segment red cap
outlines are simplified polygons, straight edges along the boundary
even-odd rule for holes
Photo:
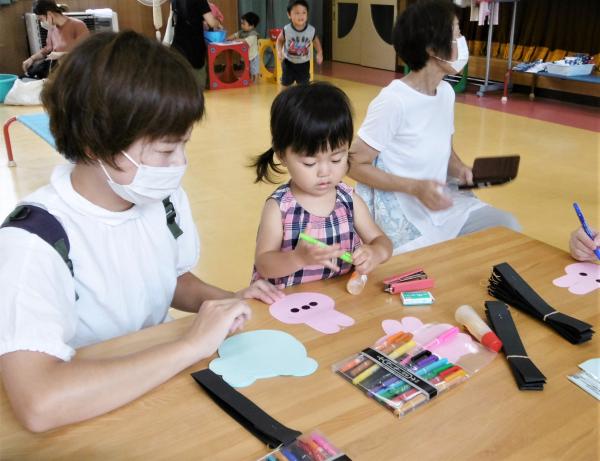
[[[496,335],[492,330],[484,335],[481,339],[481,343],[486,347],[498,353],[502,347],[502,343],[500,339]]]

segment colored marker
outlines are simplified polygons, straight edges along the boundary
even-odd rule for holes
[[[337,450],[331,445],[322,437],[319,435],[315,433],[314,432],[311,436],[312,440],[319,446],[323,448],[328,454],[333,456],[334,455],[338,454]]]
[[[396,342],[400,342],[403,338],[410,335],[409,340],[412,335],[404,332],[399,332],[395,334],[387,337],[386,337],[383,342],[374,347],[374,349],[380,351],[384,348]],[[359,353],[355,358],[343,365],[339,370],[344,373],[350,370],[366,360],[368,360],[367,357]]]
[[[387,355],[392,353],[396,347],[396,346],[412,339],[412,334],[404,333],[404,336],[396,338],[395,341],[389,344],[385,345],[380,349],[375,348],[383,353]],[[373,366],[373,361],[369,358],[365,358],[365,360],[354,368],[350,370],[346,373],[349,377],[355,378],[364,371],[372,366]]]
[[[398,381],[390,386],[386,389],[378,392],[377,396],[382,397],[387,399],[391,398],[400,393],[404,392],[413,386],[411,386],[401,379],[398,379]],[[416,376],[422,377],[428,373],[445,364],[449,363],[446,358],[442,358],[434,363],[428,365],[415,372]]]
[[[287,448],[283,447],[281,449],[281,453],[290,461],[298,461],[297,457]]]
[[[589,227],[579,206],[575,201],[573,205],[575,211],[578,217],[582,227],[587,236],[593,241],[595,236],[594,235]],[[600,259],[600,248],[597,247],[593,250],[598,259]]]
[[[459,328],[455,326],[447,330],[442,333],[425,345],[424,344],[423,349],[430,350],[437,347],[447,342],[455,336],[459,332]]]
[[[432,340],[425,344],[422,348],[424,350],[431,350],[442,345],[447,342],[455,336],[459,331],[459,327],[453,327],[443,332]],[[419,356],[421,352],[412,358],[408,357],[400,363],[403,365],[407,365],[415,358]]]
[[[394,359],[399,357],[412,348],[417,344],[411,340],[404,344],[399,347],[389,354],[389,358]],[[381,365],[375,364],[354,378],[352,382],[353,384],[357,384],[373,374],[379,369]]]
[[[438,379],[442,372],[453,367],[453,364],[449,362],[441,363],[433,369],[428,372],[421,377],[426,380],[433,384],[433,381],[429,381],[431,380]],[[402,387],[402,390],[397,388],[395,391],[391,392],[387,398],[397,399],[399,394],[406,393],[416,389],[407,384],[405,385],[409,387]]]
[[[299,234],[299,238],[305,241],[310,244],[316,245],[320,247],[325,248],[329,246],[321,241],[307,234],[300,232]],[[346,251],[346,252],[342,254],[339,258],[348,263],[352,264],[353,261],[351,252]]]

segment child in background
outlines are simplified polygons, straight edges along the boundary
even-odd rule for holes
[[[253,280],[267,279],[280,288],[333,277],[349,272],[353,265],[336,258],[350,251],[356,271],[365,275],[390,257],[392,249],[391,242],[373,221],[363,200],[353,193],[353,189],[341,181],[348,170],[348,150],[353,137],[352,111],[347,96],[335,86],[321,82],[287,88],[276,97],[271,108],[272,147],[256,159],[253,165],[257,174],[256,182],[265,180],[273,183],[270,172],[284,173],[280,166],[286,167],[291,180],[274,191],[265,203],[258,232]],[[298,239],[301,231],[327,244],[325,248]]]
[[[291,23],[285,25],[276,42],[277,53],[282,65],[282,73],[281,84],[285,86],[292,85],[295,81],[299,84],[308,83],[310,79],[311,44],[313,44],[317,52],[317,64],[321,64],[323,60],[322,48],[319,40],[315,33],[315,29],[312,25],[308,24],[308,17],[309,7],[306,0],[291,0],[288,5],[287,12]]]
[[[258,34],[255,29],[260,20],[259,16],[253,12],[246,12],[241,18],[240,25],[242,29],[226,38],[229,40],[241,39],[247,41],[249,48],[250,73],[253,82],[255,82],[259,72],[258,41]]]

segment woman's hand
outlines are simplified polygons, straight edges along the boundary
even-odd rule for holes
[[[198,355],[199,360],[210,356],[213,354],[228,335],[242,328],[251,316],[251,310],[247,303],[237,298],[232,298],[228,299],[224,299],[205,301],[201,306],[197,314],[191,327],[182,339],[189,344]]]
[[[466,185],[473,185],[473,174],[471,168],[463,164],[455,171],[456,178],[459,180],[459,184]]]
[[[415,180],[415,184],[413,188],[413,195],[423,203],[428,208],[435,211],[447,209],[452,206],[452,201],[450,197],[444,193],[444,184],[431,180]]]
[[[26,73],[28,69],[32,66],[34,62],[32,58],[31,57],[22,62],[22,65],[23,71]]]
[[[282,290],[265,280],[258,280],[250,285],[250,286],[235,293],[237,297],[244,299],[257,299],[267,304],[272,304],[286,296],[285,295]]]
[[[593,251],[600,246],[600,234],[596,233],[593,229],[589,229],[594,233],[595,237],[592,241],[584,231],[582,227],[572,232],[569,243],[571,256],[575,259],[579,261],[595,262],[599,260]]]

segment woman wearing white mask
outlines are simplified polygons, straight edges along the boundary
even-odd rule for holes
[[[284,295],[264,280],[233,293],[205,283],[190,272],[198,262],[200,246],[188,199],[180,184],[187,163],[184,151],[193,126],[204,114],[203,94],[184,58],[157,42],[130,31],[118,34],[98,32],[80,44],[51,76],[41,94],[58,150],[72,163],[55,167],[49,184],[30,195],[0,229],[0,375],[17,417],[31,431],[41,431],[100,415],[129,402],[202,359],[211,356],[226,336],[242,326],[251,313],[244,299],[255,298],[271,304]],[[191,327],[178,339],[136,353],[99,360],[79,359],[75,350],[80,347],[123,335],[167,321],[169,306],[197,314]],[[49,225],[23,224],[42,207],[57,219],[69,242],[70,268],[50,236],[47,241]]]
[[[47,77],[49,72],[60,57],[71,50],[79,41],[89,35],[89,31],[84,23],[79,19],[68,17],[63,14],[68,8],[62,4],[58,4],[52,0],[37,0],[33,6],[33,12],[37,17],[41,24],[47,31],[46,44],[42,49],[27,59],[22,64],[23,70],[28,77],[41,78]]]
[[[393,242],[395,255],[492,226],[505,226],[519,231],[519,225],[512,215],[485,204],[469,193],[458,192],[457,187],[447,187],[447,177],[455,178],[453,183],[472,183],[472,171],[460,159],[452,147],[452,138],[454,131],[454,92],[443,76],[460,72],[468,61],[469,53],[465,38],[461,36],[455,7],[450,0],[421,0],[408,7],[398,19],[394,27],[394,46],[397,53],[412,70],[402,79],[392,81],[370,104],[366,117],[351,148],[352,160],[349,175],[359,183],[356,190],[366,202],[377,223]]]

